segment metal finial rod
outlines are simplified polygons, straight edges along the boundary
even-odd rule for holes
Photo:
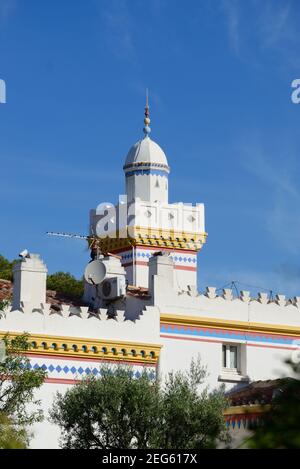
[[[147,87],[146,89],[146,104],[145,111],[147,110],[149,114],[149,92]]]
[[[150,119],[149,100],[149,96],[148,87],[146,90],[146,100],[145,111],[144,116],[145,114],[144,123],[145,125],[143,130],[146,137],[150,134],[151,130],[150,126],[149,128],[150,121],[151,123]]]

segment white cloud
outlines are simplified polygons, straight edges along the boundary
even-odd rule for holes
[[[283,65],[291,66],[295,68],[299,67],[299,50],[300,40],[298,30],[298,26],[300,18],[299,3],[287,0],[280,2],[276,2],[273,0],[248,0],[247,2],[243,0],[221,0],[222,12],[226,21],[229,41],[231,49],[239,59],[257,65],[261,54],[263,59],[265,53],[271,50],[275,52]]]
[[[300,194],[298,180],[296,183],[295,178],[297,163],[295,163],[296,157],[292,158],[290,154],[297,155],[298,152],[296,148],[292,149],[283,139],[281,145],[278,145],[275,153],[273,148],[266,149],[259,141],[249,137],[247,145],[243,145],[240,153],[241,157],[242,165],[246,170],[260,180],[263,185],[262,190],[267,196],[263,201],[262,207],[257,207],[257,211],[263,211],[262,222],[272,238],[288,254],[295,255],[299,253],[300,245]]]
[[[238,56],[240,51],[240,21],[239,4],[239,0],[222,0],[222,9],[226,19],[230,45],[236,55]]]
[[[258,32],[261,38],[263,48],[264,47],[271,47],[275,46],[280,42],[292,37],[291,20],[291,3],[286,1],[276,5],[272,2],[266,2],[258,20]]]
[[[272,191],[279,190],[288,195],[300,201],[300,193],[297,184],[293,181],[292,170],[288,167],[287,160],[286,150],[282,150],[278,149],[278,151],[282,151],[282,155],[275,155],[271,153],[272,159],[266,153],[266,151],[259,142],[254,142],[254,138],[249,138],[249,142],[241,148],[242,156],[242,166],[250,172],[267,184]],[[276,161],[284,161],[285,165],[278,165]]]
[[[286,200],[283,198],[274,201],[274,206],[269,211],[266,218],[266,227],[271,235],[282,248],[286,250],[287,253],[297,256],[299,254],[300,246],[300,211],[298,203],[296,204],[291,204],[290,200]]]
[[[134,39],[134,30],[132,22],[132,18],[127,0],[110,0],[105,8],[101,2],[100,12],[101,22],[103,26],[107,43],[110,49],[117,58],[130,61],[136,61],[136,49]]]

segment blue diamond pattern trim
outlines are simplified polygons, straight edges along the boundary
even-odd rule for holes
[[[123,262],[129,259],[133,259],[133,257],[138,258],[145,258],[149,259],[152,256],[153,252],[151,251],[152,252],[139,251],[137,250],[133,256],[133,252],[122,254],[121,254]],[[172,259],[176,262],[180,261],[179,262],[187,264],[190,263],[196,264],[197,260],[195,256],[191,257],[184,257],[176,255],[171,255]]]
[[[66,374],[70,372],[74,375],[78,374],[78,372],[81,376],[84,372],[87,375],[93,374],[95,376],[100,375],[104,372],[100,369],[95,368],[97,367],[91,368],[93,367],[86,367],[84,370],[81,366],[77,369],[74,365],[71,368],[66,365],[63,368],[59,365],[54,366],[53,364],[48,365],[44,364],[36,364],[38,363],[33,364],[29,363],[26,367],[29,369],[43,369],[44,371],[48,370],[50,372],[57,371],[59,374],[62,370]],[[156,376],[155,372],[153,370],[148,371],[149,379],[154,380]],[[140,371],[136,371],[132,370],[132,375],[136,378],[140,378],[142,374]]]

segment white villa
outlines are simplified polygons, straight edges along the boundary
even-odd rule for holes
[[[57,389],[62,392],[85,376],[99,373],[99,364],[103,362],[125,362],[132,366],[137,377],[145,366],[154,379],[157,372],[164,374],[171,370],[188,368],[192,359],[200,355],[209,372],[208,383],[213,389],[224,382],[227,390],[235,386],[243,386],[250,381],[274,379],[287,374],[288,369],[284,362],[297,348],[296,340],[300,338],[300,297],[289,299],[280,294],[271,301],[266,293],[258,293],[258,298],[251,298],[249,292],[241,291],[239,297],[234,296],[232,290],[226,288],[218,295],[214,287],[207,287],[205,294],[199,294],[197,287],[197,256],[207,239],[204,204],[173,203],[169,201],[168,190],[169,161],[161,147],[150,138],[149,109],[146,105],[144,137],[129,149],[124,166],[126,194],[116,205],[100,205],[90,211],[90,234],[88,238],[92,259],[85,272],[85,293],[81,304],[51,303],[46,296],[47,267],[39,255],[25,252],[14,270],[13,299],[0,323],[0,337],[8,331],[12,334],[29,333],[32,344],[29,354],[32,368],[43,366],[47,373],[46,381],[38,393],[46,415]],[[34,428],[33,448],[53,448],[58,446],[59,429],[45,420]]]

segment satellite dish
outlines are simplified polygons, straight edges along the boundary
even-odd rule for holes
[[[106,275],[106,267],[104,263],[102,261],[98,260],[94,260],[88,264],[85,270],[84,276],[86,281],[90,284],[93,285],[97,285],[101,283],[104,279]]]

